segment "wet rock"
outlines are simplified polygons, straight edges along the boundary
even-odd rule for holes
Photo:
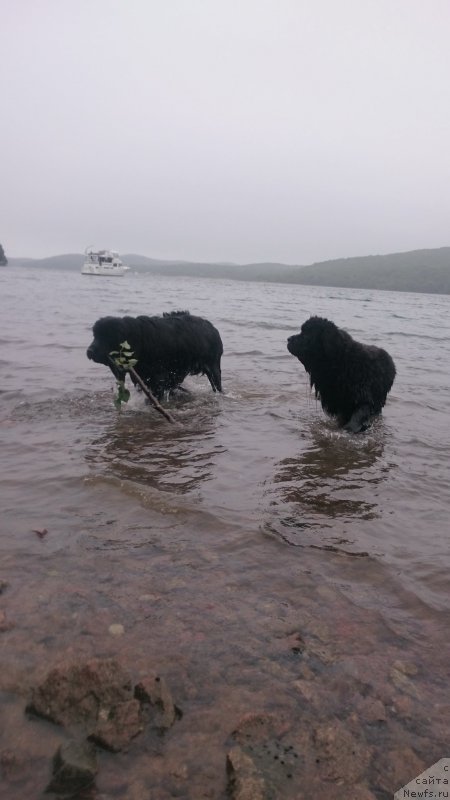
[[[117,637],[123,635],[125,631],[125,629],[123,625],[118,623],[114,623],[109,626],[108,630],[110,634]]]
[[[417,699],[420,699],[420,693],[416,686],[412,681],[411,678],[417,674],[417,669],[414,664],[410,664],[400,661],[395,661],[390,671],[390,677],[392,682],[396,688]]]
[[[48,792],[56,792],[66,794],[72,794],[88,787],[93,784],[97,770],[95,747],[87,742],[70,741],[60,746],[54,757],[53,764],[53,777],[47,789]]]
[[[157,725],[164,730],[170,728],[177,718],[181,717],[181,712],[174,704],[171,693],[165,680],[159,676],[148,676],[143,679],[135,686],[134,695],[143,707],[143,710],[148,712],[148,706],[154,707],[158,713]]]
[[[93,659],[82,664],[63,665],[51,670],[42,684],[32,690],[27,710],[60,725],[69,726],[76,724],[83,724],[88,730],[94,728],[101,711],[108,716],[113,707],[132,698],[130,677],[114,659]]]
[[[386,714],[386,709],[383,703],[378,699],[370,697],[359,697],[356,703],[356,708],[361,719],[365,722],[372,724],[383,722],[386,722],[387,717]]]
[[[414,703],[411,697],[403,694],[395,697],[394,696],[392,710],[400,716],[404,718],[410,718],[413,714],[414,707]]]
[[[110,751],[117,752],[127,748],[130,743],[142,730],[150,715],[148,711],[151,707],[152,721],[158,729],[167,730],[182,714],[174,704],[169,688],[164,680],[158,676],[145,678],[135,688],[134,697],[130,676],[114,659],[94,659],[81,664],[65,664],[51,671],[41,685],[33,689],[26,710],[68,728],[82,729],[89,740]]]
[[[313,732],[313,742],[316,754],[316,761],[322,780],[352,784],[359,783],[365,778],[372,754],[371,748],[364,741],[358,741],[340,722],[336,721],[330,724],[323,724],[316,727]]]
[[[299,763],[303,760],[301,754],[286,739],[286,734],[292,727],[282,718],[268,713],[248,713],[239,722],[231,736],[236,744],[228,755],[227,764],[229,779],[229,787],[233,798],[277,798],[292,797],[292,787],[298,776]]]
[[[89,739],[105,749],[116,752],[126,749],[130,742],[134,738],[143,730],[143,726],[140,715],[140,706],[137,700],[132,699],[113,705],[107,713],[100,713],[98,723],[92,733],[90,734]]]
[[[240,744],[245,745],[257,743],[279,736],[286,732],[287,728],[285,724],[274,715],[263,713],[252,713],[250,712],[241,718],[232,734],[233,739]]]
[[[396,660],[393,665],[393,669],[404,674],[408,676],[414,676],[418,674],[418,669],[416,665],[412,662],[405,662],[400,660]]]
[[[294,632],[287,635],[282,640],[283,647],[291,652],[296,655],[300,655],[304,651],[305,647],[305,643],[302,636],[299,632]]]
[[[273,794],[269,794],[263,777],[256,767],[254,761],[244,750],[237,746],[231,749],[227,755],[227,760],[228,790],[232,800],[270,800]]]

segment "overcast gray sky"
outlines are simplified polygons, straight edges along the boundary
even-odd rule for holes
[[[46,256],[63,252],[82,252],[88,244],[164,258],[212,261],[281,261],[300,265],[329,258],[450,245],[450,1],[444,0],[38,0],[2,0],[0,48],[0,239],[8,255]]]

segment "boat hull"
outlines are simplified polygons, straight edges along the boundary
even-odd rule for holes
[[[81,273],[83,275],[105,276],[110,277],[122,277],[125,273],[125,269],[122,267],[109,267],[102,265],[85,264],[82,268]]]

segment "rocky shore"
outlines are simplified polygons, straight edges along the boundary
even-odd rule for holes
[[[223,554],[189,546],[155,550],[145,558],[104,553],[100,561],[92,555],[63,554],[2,559],[0,610],[2,732],[0,736],[0,764],[5,800],[47,797],[87,800],[169,800],[173,798],[221,800],[391,800],[395,791],[446,754],[450,716],[447,697],[448,645],[426,622],[393,610],[390,619],[369,598],[357,605],[332,580],[322,581],[319,554],[309,553],[296,560],[278,543],[263,540],[261,545]],[[355,582],[367,569],[360,558],[344,566]],[[267,559],[268,548],[277,558]]]

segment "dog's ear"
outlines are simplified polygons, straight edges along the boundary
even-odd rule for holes
[[[323,330],[321,339],[324,352],[327,357],[333,357],[341,348],[343,344],[343,336],[341,331],[334,324],[330,323]]]

